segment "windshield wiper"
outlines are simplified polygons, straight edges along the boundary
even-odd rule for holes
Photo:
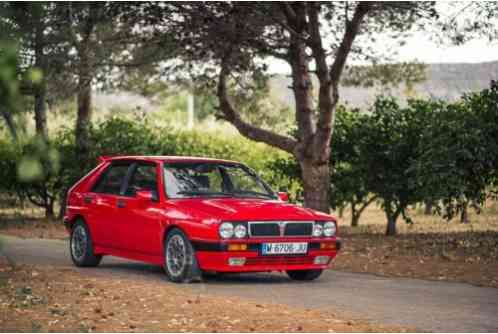
[[[274,199],[276,198],[270,194],[253,191],[247,190],[235,190],[231,193],[234,195],[248,195],[252,197],[255,197],[262,198],[260,197]]]
[[[178,195],[197,196],[221,196],[225,197],[232,196],[232,194],[231,193],[221,192],[202,191],[198,190],[192,190],[190,191],[181,191],[177,193]]]

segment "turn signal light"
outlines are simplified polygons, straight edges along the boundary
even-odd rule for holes
[[[247,249],[247,244],[229,244],[228,246],[228,250],[231,251],[246,251]]]
[[[327,242],[322,242],[324,243],[320,243],[320,249],[325,249],[332,250],[336,249],[336,244],[334,241],[333,243]]]

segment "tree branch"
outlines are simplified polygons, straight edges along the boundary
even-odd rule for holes
[[[296,22],[297,18],[296,13],[288,2],[283,2],[279,4],[286,17],[288,22],[292,25]]]
[[[222,63],[219,78],[217,93],[220,105],[220,109],[223,114],[222,118],[234,125],[240,133],[246,137],[255,141],[262,142],[280,149],[292,154],[297,142],[293,139],[289,137],[280,135],[267,130],[256,127],[243,121],[240,116],[235,110],[228,99],[227,86],[227,77],[229,73],[227,62],[224,60]]]
[[[347,22],[346,26],[346,30],[343,37],[342,41],[338,49],[336,54],[335,59],[331,67],[330,72],[331,79],[333,83],[338,83],[342,74],[343,69],[348,56],[352,46],[354,40],[359,31],[360,26],[363,19],[370,9],[371,8],[371,4],[367,2],[360,2],[357,6],[354,13],[352,20]]]
[[[350,52],[354,40],[358,33],[362,21],[364,17],[371,8],[371,4],[367,2],[360,2],[356,8],[352,20],[346,22],[346,27],[344,35],[340,45],[336,53],[334,61],[331,66],[328,76],[322,76],[320,91],[320,98],[319,103],[320,107],[320,111],[317,123],[317,131],[314,144],[318,147],[315,151],[318,155],[314,160],[321,161],[326,161],[329,157],[330,149],[329,144],[332,134],[335,113],[334,109],[339,99],[338,85],[348,56]],[[321,54],[320,48],[321,40],[318,41],[319,36],[318,15],[319,13],[315,6],[311,6],[311,12],[310,19],[312,30],[317,40],[313,42],[315,49],[313,52],[317,54],[320,58],[325,56]],[[324,65],[317,62],[317,69],[320,70]]]
[[[326,60],[326,53],[323,47],[322,42],[320,31],[319,16],[320,4],[314,3],[310,3],[308,11],[309,15],[309,25],[310,43],[308,43],[312,50],[317,69],[317,75],[320,80],[329,81],[329,77],[328,68]]]
[[[361,214],[370,204],[376,200],[377,200],[378,196],[377,195],[373,195],[367,202],[364,202],[358,211],[359,214]]]
[[[1,105],[0,106],[0,113],[4,119],[6,123],[8,129],[11,135],[13,141],[15,144],[18,140],[18,137],[16,128],[14,120],[12,114],[8,111]]]

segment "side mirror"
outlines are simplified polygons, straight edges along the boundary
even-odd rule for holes
[[[279,191],[277,194],[280,200],[285,201],[283,202],[288,202],[289,200],[289,196],[287,192]]]
[[[135,193],[137,199],[142,202],[146,202],[157,201],[157,197],[155,193],[149,190],[140,190]]]

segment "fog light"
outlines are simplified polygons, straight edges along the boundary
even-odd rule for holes
[[[231,251],[246,251],[247,249],[247,244],[229,244],[228,246],[228,250]]]
[[[232,266],[243,266],[245,264],[246,258],[244,257],[230,257],[228,261],[229,265]]]
[[[328,256],[316,256],[314,260],[314,264],[319,265],[324,265],[329,263],[330,257]]]
[[[336,245],[335,242],[331,243],[327,242],[328,243],[320,243],[320,249],[327,249],[332,250],[336,249]]]

